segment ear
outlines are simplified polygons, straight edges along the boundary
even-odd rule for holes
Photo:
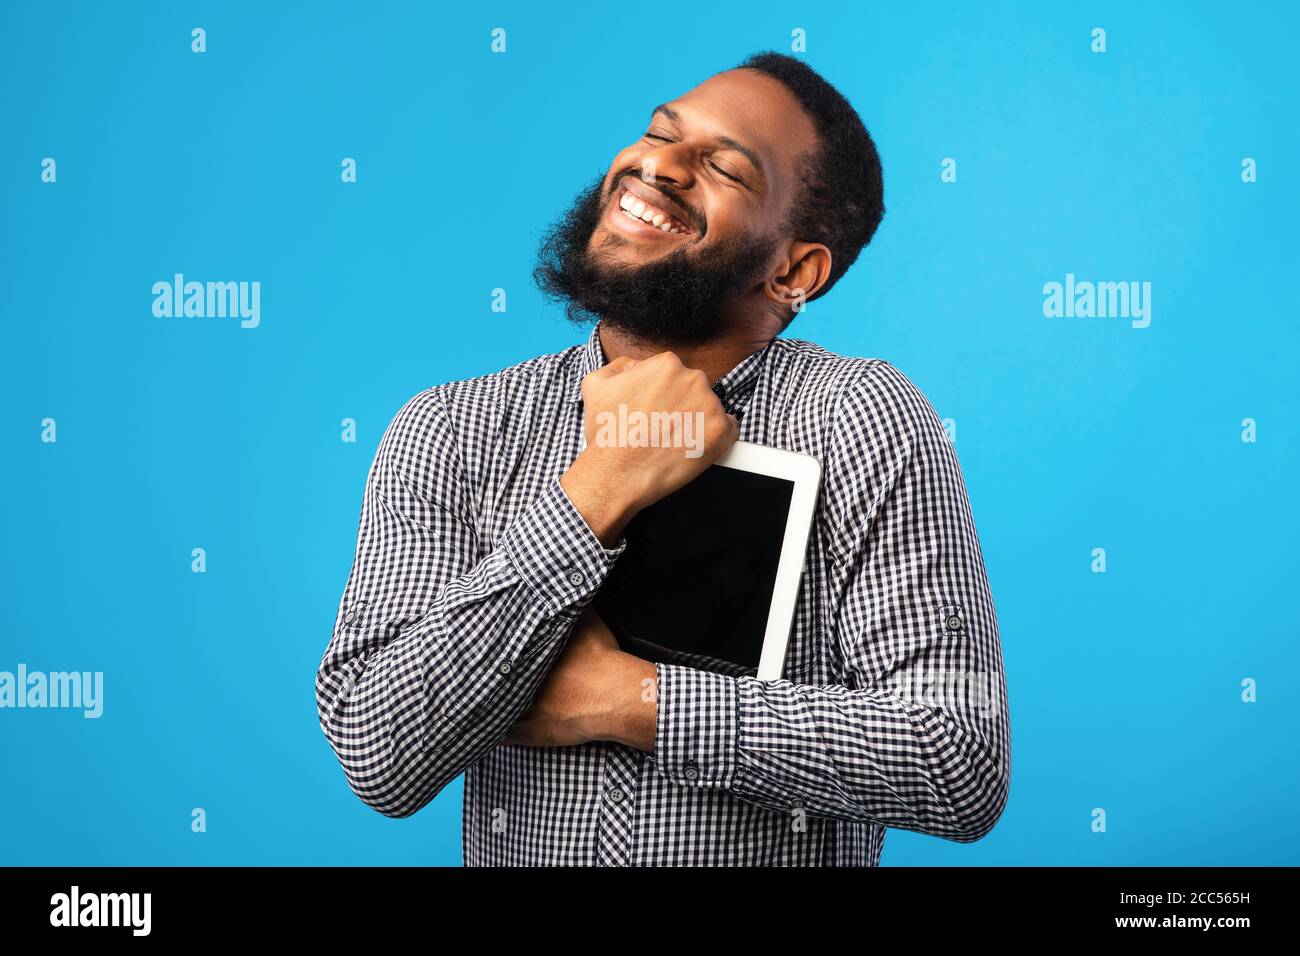
[[[796,241],[792,242],[784,260],[777,264],[777,273],[764,283],[764,295],[770,301],[778,305],[786,313],[794,313],[826,283],[831,269],[831,252],[825,244]]]

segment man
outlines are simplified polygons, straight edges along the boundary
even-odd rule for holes
[[[884,213],[879,159],[869,134],[847,100],[802,62],[771,52],[751,58],[653,111],[644,136],[621,152],[544,241],[535,277],[578,320],[599,319],[586,344],[475,379],[429,388],[406,402],[386,429],[367,479],[355,560],[315,682],[321,725],[358,797],[387,816],[408,817],[464,772],[464,854],[467,865],[877,865],[885,826],[912,829],[959,841],[980,839],[999,818],[1009,792],[1009,732],[997,622],[958,460],[933,409],[909,380],[883,360],[840,357],[807,342],[777,337],[803,304],[827,293],[870,239]],[[635,513],[687,483],[738,439],[813,454],[825,471],[783,680],[765,681],[643,661],[621,650],[589,604],[627,544],[622,531]],[[619,408],[703,415],[704,454],[693,457],[674,447],[617,447],[595,440],[595,421]]]

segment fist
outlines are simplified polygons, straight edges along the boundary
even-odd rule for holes
[[[736,418],[724,411],[704,372],[685,367],[674,352],[662,352],[642,361],[622,356],[586,376],[582,384],[586,446],[583,454],[594,471],[609,487],[616,487],[633,514],[687,484],[728,450],[740,433]]]

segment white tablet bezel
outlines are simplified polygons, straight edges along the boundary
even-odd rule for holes
[[[757,676],[761,680],[778,680],[782,676],[805,560],[806,550],[818,498],[822,469],[818,460],[806,454],[738,441],[715,464],[720,466],[792,481],[793,487]]]

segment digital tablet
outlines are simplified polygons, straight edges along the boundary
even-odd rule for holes
[[[727,454],[684,487],[637,514],[625,529],[626,546],[594,600],[595,609],[626,651],[649,660],[774,681],[782,676],[821,477],[821,463],[808,455],[737,441]]]

